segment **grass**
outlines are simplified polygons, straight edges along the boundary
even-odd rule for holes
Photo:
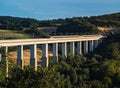
[[[112,30],[112,28],[104,27],[97,27],[98,30],[103,31],[107,31]]]
[[[30,65],[30,51],[31,50],[27,49],[23,51],[23,58],[24,64],[25,66]],[[9,62],[11,62],[15,64],[16,64],[17,60],[17,51],[11,51],[10,53],[9,51],[8,58]],[[41,62],[42,54],[42,50],[41,49],[37,49],[37,62],[40,63]],[[53,55],[51,51],[49,51],[48,56],[51,57]]]
[[[8,30],[4,30],[0,29],[0,40],[3,39],[20,39],[31,38],[31,36],[18,31]]]

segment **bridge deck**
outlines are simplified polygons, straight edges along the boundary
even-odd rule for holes
[[[8,46],[12,46],[25,45],[39,44],[52,43],[58,43],[67,42],[82,41],[97,40],[101,38],[103,38],[103,36],[101,35],[85,35],[81,36],[55,36],[48,38],[43,38],[29,39],[20,39],[6,40],[0,40],[0,47]]]

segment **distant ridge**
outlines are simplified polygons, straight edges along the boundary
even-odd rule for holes
[[[97,33],[101,31],[97,29],[100,28],[118,28],[119,30],[120,24],[120,12],[117,13],[107,14],[103,15],[87,17],[77,17],[67,18],[63,19],[61,18],[50,20],[39,20],[32,18],[23,18],[19,17],[5,16],[0,16],[0,29],[15,30],[23,31],[27,29],[36,29],[42,27],[57,27],[57,29],[56,33],[61,33],[59,32],[66,33],[82,33],[86,32],[91,33]]]

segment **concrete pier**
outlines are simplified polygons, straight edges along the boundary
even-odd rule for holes
[[[82,55],[82,41],[78,41],[80,42],[77,42],[77,53],[78,55]]]
[[[48,61],[49,63],[48,54],[48,44],[46,43],[47,44],[42,44],[42,66],[44,67],[48,67],[48,63],[49,65]]]
[[[67,56],[67,44],[68,43],[64,42],[62,44],[62,56],[68,57]]]
[[[99,44],[98,41],[99,40],[94,40],[94,48],[97,48],[98,44]]]
[[[22,46],[18,46],[17,49],[18,49],[17,52],[17,63],[18,67],[22,68],[23,70],[24,66],[23,55],[23,46],[21,45]]]
[[[8,71],[9,73],[8,68],[9,68],[8,63],[8,47],[6,45],[5,50],[5,56],[6,68],[6,77],[8,77]]]
[[[84,54],[87,54],[88,52],[88,41],[83,41],[83,48]]]
[[[0,63],[2,60],[2,54],[0,52]]]
[[[102,38],[98,40],[98,44],[101,44],[103,40]]]
[[[58,43],[53,43],[53,59],[57,64],[58,62]]]
[[[92,52],[94,48],[93,40],[89,41],[89,51]]]
[[[37,69],[37,45],[35,44],[33,45],[31,45],[30,48],[30,66],[34,67],[36,71]]]
[[[74,42],[70,42],[70,53],[74,55],[75,55],[75,43]]]

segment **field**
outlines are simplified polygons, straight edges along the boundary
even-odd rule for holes
[[[114,28],[106,27],[97,27],[98,30],[103,31],[108,31],[113,29]]]
[[[30,51],[31,50],[27,49],[23,51],[23,57],[24,65],[27,66],[30,64]],[[17,51],[12,51],[8,53],[8,59],[10,63],[11,61],[13,65],[13,63],[16,64],[17,60]],[[37,49],[37,57],[38,67],[40,65],[41,61],[42,53],[41,55],[42,51],[41,49]],[[48,55],[49,57],[52,56],[52,52],[50,50]]]
[[[30,38],[31,36],[18,31],[8,30],[4,30],[0,29],[0,39],[19,39]]]

